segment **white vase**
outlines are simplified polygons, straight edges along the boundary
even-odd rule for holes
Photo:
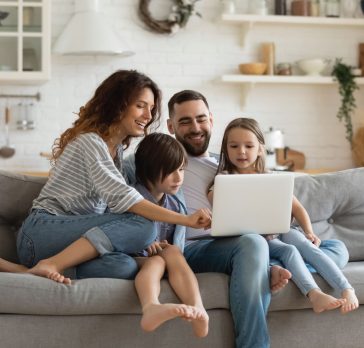
[[[358,4],[357,0],[341,0],[341,12],[343,17],[350,18],[354,18],[358,5]]]
[[[222,12],[225,14],[234,14],[236,13],[236,9],[235,0],[222,0]]]

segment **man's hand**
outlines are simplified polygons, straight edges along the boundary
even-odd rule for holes
[[[165,240],[161,242],[157,241],[153,242],[146,250],[148,254],[149,257],[155,255],[156,255],[170,244],[166,241],[168,240]]]
[[[208,208],[198,209],[195,213],[187,216],[189,222],[188,222],[187,226],[198,229],[203,228],[207,229],[211,227],[211,212]]]

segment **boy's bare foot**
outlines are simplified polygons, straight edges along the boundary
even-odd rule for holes
[[[277,265],[272,265],[270,271],[270,275],[271,273],[270,280],[270,287],[272,292],[276,292],[280,290],[285,287],[288,283],[288,281],[292,276],[290,272],[288,270]]]
[[[342,298],[343,298],[347,301],[342,305],[341,309],[341,313],[344,314],[345,314],[351,311],[356,310],[359,306],[358,298],[356,297],[354,289],[345,289],[342,293]]]
[[[345,299],[339,299],[332,296],[324,293],[319,289],[313,289],[308,293],[308,297],[312,304],[314,312],[319,313],[320,313],[327,310],[332,310],[337,308],[343,305],[346,301]]]
[[[191,320],[194,333],[197,337],[206,337],[208,333],[209,327],[209,317],[205,309],[197,307],[193,307],[193,310],[195,318]]]
[[[47,260],[41,260],[33,267],[27,270],[27,274],[28,273],[40,276],[45,277],[54,281],[65,284],[71,284],[71,279],[63,276],[56,267],[53,263]]]
[[[22,273],[24,273],[28,271],[28,268],[20,264],[17,264],[0,258],[0,272]]]
[[[143,309],[143,315],[141,321],[141,326],[143,330],[148,331],[153,331],[166,321],[179,317],[189,320],[190,319],[194,319],[194,314],[191,307],[183,304],[153,304],[146,305]]]

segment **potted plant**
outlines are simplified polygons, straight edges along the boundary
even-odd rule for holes
[[[341,105],[339,109],[337,114],[337,118],[342,122],[343,120],[346,130],[346,138],[352,147],[353,129],[352,120],[352,116],[356,108],[356,103],[354,94],[355,90],[358,90],[359,88],[355,80],[355,77],[352,72],[352,66],[343,63],[341,59],[336,59],[333,69],[332,74],[331,74],[338,83],[339,85],[339,93],[341,97]]]

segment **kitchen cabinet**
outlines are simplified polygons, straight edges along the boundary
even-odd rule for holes
[[[297,16],[263,15],[235,14],[224,14],[222,17],[222,21],[228,23],[241,25],[245,37],[254,25],[290,25],[325,26],[348,27],[354,27],[362,30],[364,27],[364,18],[335,18],[319,17]],[[223,75],[221,79],[223,82],[234,83],[240,83],[245,85],[245,95],[256,83],[275,84],[319,84],[324,85],[337,83],[329,76],[289,76],[267,75],[251,75],[233,74],[231,75]],[[357,78],[358,85],[364,85],[364,78]]]
[[[0,84],[40,84],[46,82],[50,77],[50,28],[50,0],[12,0],[0,1]]]

